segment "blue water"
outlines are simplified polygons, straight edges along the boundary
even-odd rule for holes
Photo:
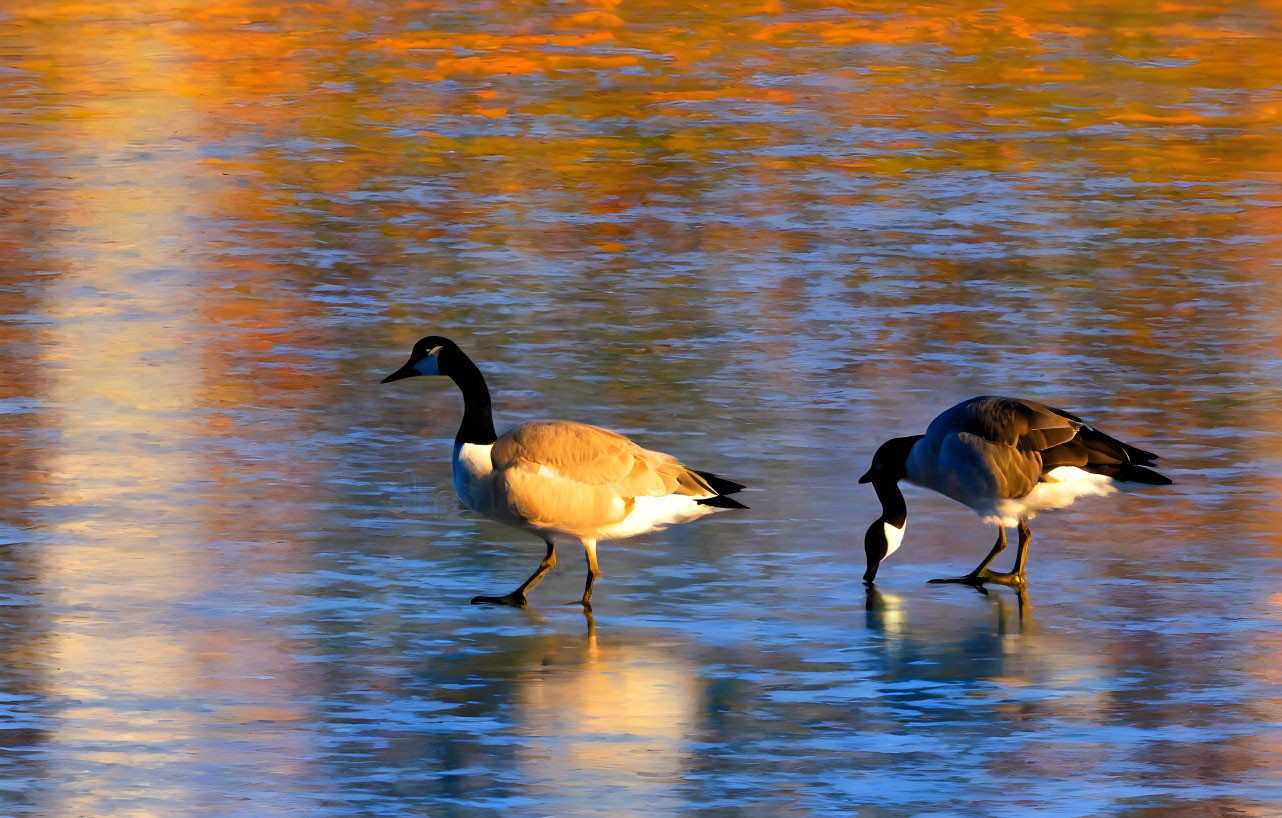
[[[1282,809],[1279,590],[1279,238],[1271,119],[1276,90],[1240,65],[1271,53],[1257,39],[1233,38],[1254,13],[1129,12],[1158,39],[1120,46],[1108,21],[1083,10],[1057,28],[1025,11],[1042,35],[976,48],[992,12],[973,9],[845,9],[869,27],[902,23],[874,44],[818,37],[837,11],[702,9],[662,52],[665,7],[616,7],[615,40],[531,47],[540,55],[623,60],[547,69],[442,67],[444,58],[533,59],[516,38],[588,24],[556,22],[583,9],[470,6],[466,17],[433,7],[376,3],[170,11],[145,6],[2,10],[7,115],[3,119],[0,419],[0,813],[43,816],[762,815],[1272,815]],[[602,548],[592,615],[577,606],[585,565],[571,548],[523,610],[468,605],[471,596],[511,591],[539,562],[542,543],[461,510],[450,489],[449,453],[462,402],[445,381],[379,382],[429,332],[457,339],[490,378],[499,427],[538,417],[595,422],[748,485],[744,510]],[[1027,594],[925,584],[970,569],[994,535],[964,507],[910,488],[907,539],[866,591],[861,538],[879,506],[857,478],[882,439],[916,432],[956,400],[987,392],[1043,399],[1160,455],[1175,486],[1091,501],[1034,520]],[[378,41],[429,32],[457,40],[454,50],[397,50]],[[769,21],[801,25],[776,41],[749,36]],[[1019,73],[1031,63],[1060,73],[1040,84]],[[947,60],[931,44],[937,30],[952,32]]]

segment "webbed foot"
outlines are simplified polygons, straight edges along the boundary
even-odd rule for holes
[[[1017,588],[1022,588],[1027,584],[1023,572],[993,572],[985,569],[978,572],[973,572],[962,577],[948,578],[938,578],[929,580],[930,583],[944,583],[963,584],[978,587],[988,583],[1005,585]]]
[[[524,594],[517,594],[514,592],[500,597],[484,596],[477,596],[471,599],[471,604],[492,604],[523,608],[527,606],[528,600]]]

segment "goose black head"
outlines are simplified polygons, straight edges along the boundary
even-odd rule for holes
[[[882,444],[876,452],[869,470],[859,478],[859,483],[899,482],[905,476],[907,458],[912,447],[922,436],[915,436],[891,439]]]
[[[863,580],[870,585],[874,580],[881,562],[896,550],[902,542],[906,525],[907,509],[897,483],[906,476],[907,459],[912,448],[923,436],[917,435],[909,437],[891,439],[882,444],[874,455],[870,469],[859,479],[859,483],[872,483],[882,506],[883,513],[867,530],[864,543],[867,562],[867,567]]]
[[[387,383],[405,378],[423,375],[450,375],[452,367],[462,353],[454,342],[440,336],[427,336],[415,343],[406,364],[383,379],[380,383]]]
[[[898,526],[894,525],[883,516],[870,525],[865,536],[866,569],[863,579],[865,583],[872,584],[876,576],[880,564],[901,545],[904,536],[905,520],[901,519]]]

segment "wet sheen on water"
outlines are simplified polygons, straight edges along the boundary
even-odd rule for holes
[[[0,459],[0,813],[48,816],[654,815],[695,811],[731,815],[1271,815],[1282,805],[1280,554],[1282,52],[1276,3],[747,3],[154,2],[0,2],[0,247]],[[599,423],[740,482],[750,509],[603,547],[594,620],[571,605],[583,586],[583,556],[568,548],[525,610],[468,606],[471,595],[508,592],[538,564],[541,543],[458,509],[447,465],[461,401],[450,383],[425,378],[378,385],[429,332],[455,338],[490,378],[499,427],[542,416]],[[987,392],[1039,398],[1160,455],[1176,486],[1083,503],[1034,520],[1028,596],[925,584],[970,569],[991,545],[993,532],[950,500],[909,488],[907,537],[869,592],[861,585],[863,529],[880,513],[871,489],[855,484],[880,440],[916,432],[956,400]]]

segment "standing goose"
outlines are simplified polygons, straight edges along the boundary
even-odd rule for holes
[[[902,480],[934,490],[965,505],[999,528],[996,543],[977,567],[966,576],[930,581],[981,585],[986,582],[1023,586],[1030,531],[1027,521],[1040,511],[1066,507],[1081,495],[1106,495],[1116,490],[1114,483],[1165,485],[1173,482],[1150,468],[1158,456],[1122,442],[1090,426],[1072,414],[1031,401],[997,396],[980,396],[965,401],[936,416],[924,435],[890,439],[878,449],[869,470],[858,482],[872,484],[883,507],[883,515],[869,527],[865,537],[867,564],[864,581],[872,584],[881,561],[897,550],[902,540],[908,511],[897,483]],[[1018,526],[1019,542],[1013,571],[1002,573],[990,571],[988,565],[1006,546],[1005,527]]]
[[[642,448],[624,436],[602,428],[569,421],[533,421],[517,425],[500,436],[494,430],[489,392],[480,370],[452,340],[431,335],[416,342],[406,365],[383,379],[382,384],[424,374],[450,377],[464,394],[464,412],[453,450],[452,473],[455,492],[466,508],[543,538],[547,546],[546,555],[531,577],[504,597],[477,596],[471,602],[525,606],[528,594],[556,564],[555,543],[579,542],[585,550],[589,569],[581,603],[589,609],[594,583],[600,572],[595,551],[598,540],[628,537],[696,519],[719,509],[747,508],[728,496],[745,487],[707,472],[688,469],[670,455]]]

